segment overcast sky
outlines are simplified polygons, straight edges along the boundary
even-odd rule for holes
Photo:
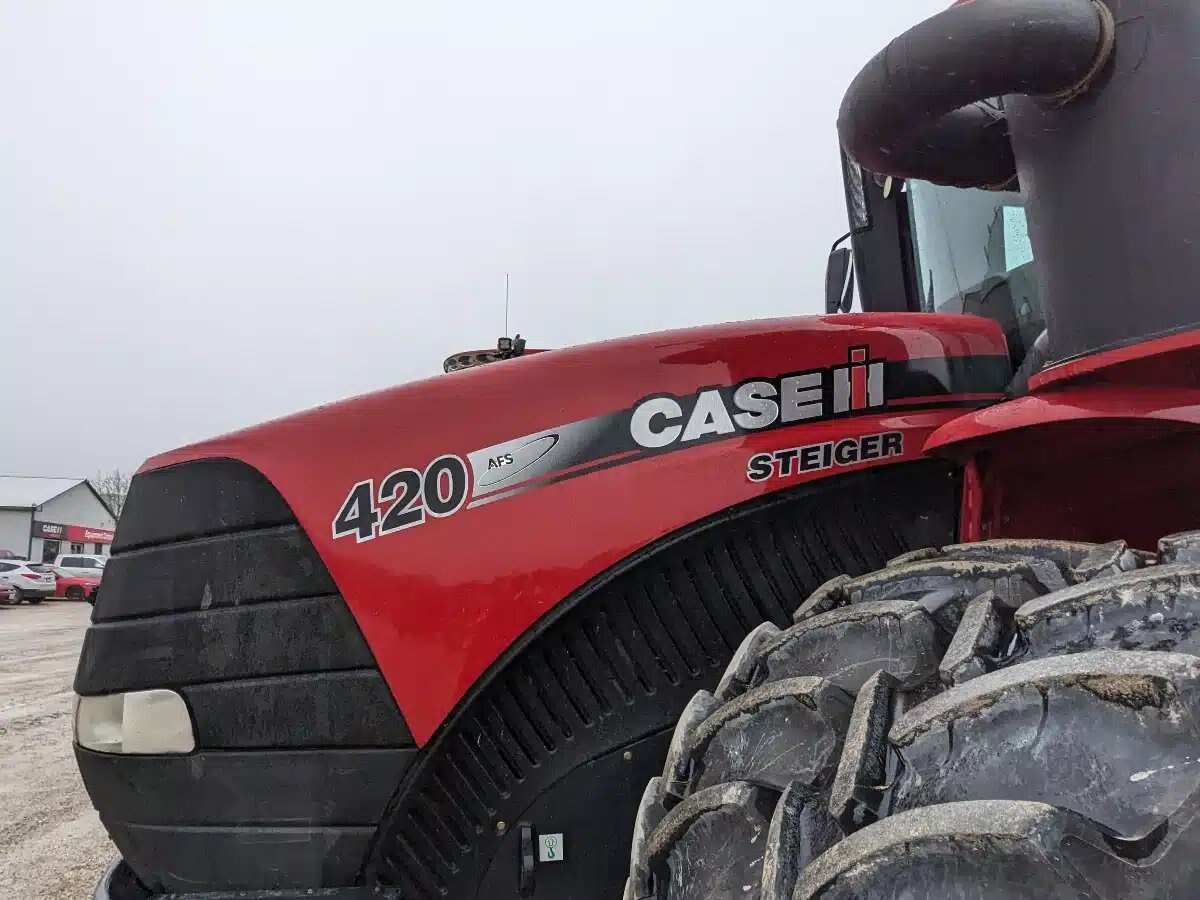
[[[451,351],[493,345],[503,326],[504,274],[512,274],[511,327],[539,346],[558,346],[659,329],[735,319],[820,312],[827,246],[846,227],[833,125],[842,91],[864,61],[903,28],[946,5],[946,0],[601,2],[409,3],[191,2],[97,3],[6,0],[0,6],[0,381],[6,401],[0,421],[0,473],[88,476],[99,469],[134,467],[155,452],[316,404],[431,375]]]

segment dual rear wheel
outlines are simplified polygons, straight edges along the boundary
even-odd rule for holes
[[[745,637],[715,691],[696,694],[677,725],[662,775],[649,783],[638,812],[625,900],[959,898],[966,900],[1193,897],[1200,858],[1200,531],[1164,538],[1154,556],[1124,545],[1005,540],[918,551],[860,578],[838,577],[817,590],[800,608],[786,631],[765,623]]]

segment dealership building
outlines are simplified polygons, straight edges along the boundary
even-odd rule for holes
[[[53,561],[58,555],[68,553],[108,554],[114,536],[115,516],[87,479],[25,476],[0,476],[0,550],[10,551],[18,557],[41,561]]]

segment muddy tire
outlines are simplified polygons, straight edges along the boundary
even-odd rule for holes
[[[714,693],[697,693],[677,724],[663,773],[644,793],[635,828],[626,900],[786,900],[919,897],[1000,900],[1020,898],[1193,898],[1200,864],[1200,531],[1164,538],[1156,555],[1131,550],[1122,541],[1104,545],[1008,540],[916,551],[860,578],[838,577],[815,591],[784,631],[765,623],[745,637]]]

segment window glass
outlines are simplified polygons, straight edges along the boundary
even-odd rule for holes
[[[1003,328],[1017,363],[1045,328],[1033,265],[1033,254],[1022,196],[1018,193],[952,188],[916,181],[906,184],[923,311],[972,314],[993,319]]]

